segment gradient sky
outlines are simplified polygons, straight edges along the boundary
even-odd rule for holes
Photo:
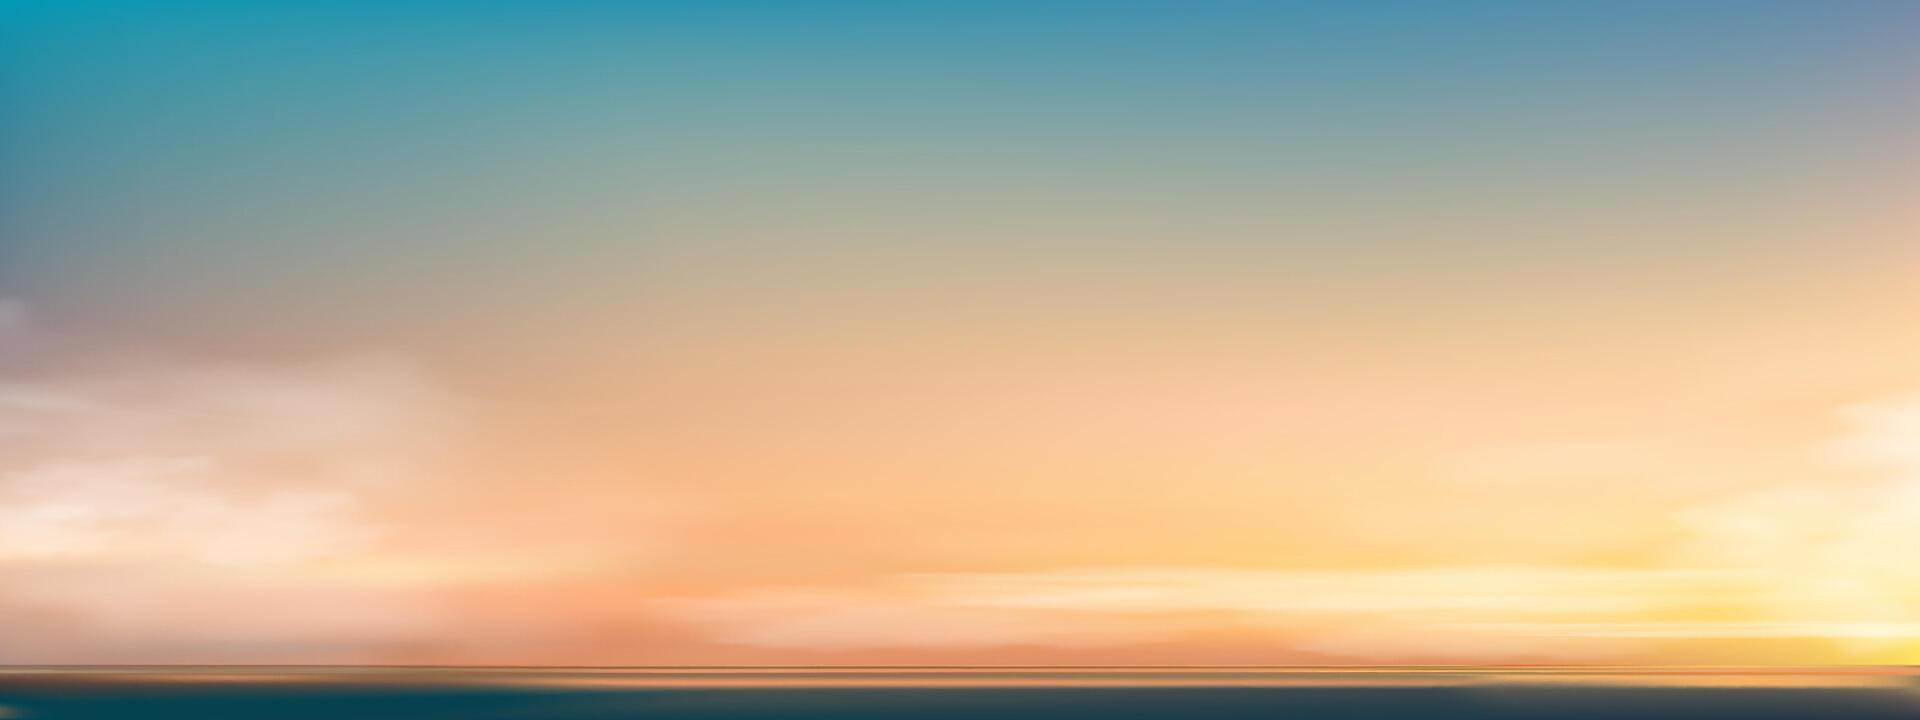
[[[365,662],[637,664],[1654,662],[1920,662],[1920,517],[1920,2],[1330,2],[18,2],[0,9],[0,662]]]

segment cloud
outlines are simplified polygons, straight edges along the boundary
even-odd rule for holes
[[[1635,618],[1679,604],[1711,602],[1744,593],[1749,579],[1740,573],[1684,570],[1533,567],[1520,566],[1346,570],[1274,570],[1211,568],[1094,568],[1027,572],[901,575],[862,589],[775,589],[672,602],[674,616],[707,628],[715,641],[753,646],[812,649],[1126,645],[1191,637],[1232,627],[1300,653],[1373,661],[1602,658],[1618,655],[1622,648],[1573,635],[1496,628],[1494,623],[1525,618],[1541,627],[1594,618]]]
[[[222,364],[149,362],[76,376],[56,376],[0,382],[0,508],[0,558],[167,556],[205,560],[272,562],[340,552],[369,539],[358,507],[367,495],[417,480],[418,466],[443,428],[432,392],[409,370],[388,360],[350,359],[286,367],[253,367]]]
[[[1191,638],[1225,629],[1260,638],[1295,653],[1368,662],[1615,661],[1679,642],[1824,641],[1843,658],[1882,658],[1920,636],[1920,569],[1899,551],[1920,541],[1920,393],[1841,409],[1844,431],[1818,451],[1832,463],[1827,474],[1756,489],[1725,491],[1713,500],[1672,508],[1679,539],[1670,553],[1646,566],[1584,567],[1551,564],[1334,569],[1167,567],[1095,567],[1015,572],[902,574],[854,586],[747,590],[668,602],[669,613],[726,644],[795,649],[1117,646]],[[1496,475],[1508,477],[1625,455],[1611,443],[1499,458]],[[1664,465],[1636,454],[1633,468]]]
[[[313,567],[376,553],[390,529],[381,518],[381,504],[397,493],[420,491],[456,425],[456,403],[415,366],[394,357],[363,355],[281,363],[117,353],[60,346],[61,362],[32,370],[0,362],[0,661],[144,657],[171,661],[306,658],[313,653],[404,637],[425,617],[417,603],[398,594],[368,591],[319,577]],[[44,347],[60,341],[27,326],[19,303],[0,303],[0,331]]]
[[[968,605],[1035,608],[1074,608],[1116,612],[1226,611],[1251,614],[1482,613],[1545,615],[1639,612],[1650,609],[1650,604],[1675,595],[1706,596],[1721,592],[1740,577],[1712,571],[1514,566],[1510,567],[1451,567],[1354,570],[1254,570],[1191,568],[1121,568],[1010,574],[951,574],[919,576],[942,599]]]
[[[1920,639],[1909,621],[1920,614],[1920,570],[1902,550],[1920,544],[1920,394],[1908,394],[1844,408],[1837,414],[1847,428],[1821,452],[1837,470],[1866,474],[1863,478],[1788,483],[1731,496],[1686,510],[1680,516],[1693,537],[1677,550],[1677,563],[1751,569],[1776,578],[1750,599],[1749,613],[1802,627],[1875,627],[1907,630],[1870,637],[1849,633],[1851,648],[1865,650]]]
[[[1645,566],[1556,566],[1564,551],[1501,565],[1443,564],[1378,568],[1074,567],[1007,572],[902,573],[815,587],[736,586],[663,599],[630,561],[632,511],[610,513],[607,533],[520,487],[458,510],[435,509],[441,526],[423,532],[414,500],[451,492],[440,462],[460,432],[462,408],[423,368],[391,354],[349,354],[280,361],[120,352],[64,344],[19,304],[0,300],[0,662],[358,662],[390,657],[384,648],[418,642],[456,657],[474,645],[575,647],[572,640],[624,622],[698,635],[683,647],[788,656],[819,651],[962,651],[1016,648],[1126,653],[1145,647],[1199,647],[1224,637],[1312,659],[1369,662],[1615,661],[1667,642],[1827,639],[1847,657],[1868,657],[1913,636],[1920,611],[1920,570],[1898,551],[1920,538],[1920,395],[1897,396],[1840,410],[1842,433],[1818,452],[1830,464],[1819,476],[1734,491],[1726,469],[1679,492],[1655,486],[1717,464],[1670,455],[1679,445],[1608,442],[1559,444],[1472,456],[1444,478],[1476,492],[1448,496],[1447,527],[1401,526],[1387,508],[1334,506],[1327,516],[1387,523],[1426,542],[1442,542],[1462,517],[1485,518],[1516,538],[1592,535],[1546,502],[1606,504],[1586,488],[1628,498],[1598,520],[1635,522],[1634,534],[1672,533],[1673,546],[1633,557]],[[518,515],[476,524],[474,508],[496,510],[507,497]],[[608,494],[586,494],[565,501],[606,506]],[[617,535],[617,551],[595,544]]]
[[[1871,402],[1862,403],[1843,408],[1838,414],[1849,427],[1849,431],[1829,446],[1827,454],[1831,460],[1842,465],[1875,468],[1892,473],[1890,480],[1905,484],[1920,483],[1920,391]]]
[[[344,553],[366,544],[371,534],[354,520],[357,497],[349,492],[312,489],[272,489],[245,497],[219,485],[220,462],[212,456],[189,457],[138,457],[88,461],[50,460],[10,474],[0,484],[0,559],[53,559],[182,557],[219,564],[255,565]]]

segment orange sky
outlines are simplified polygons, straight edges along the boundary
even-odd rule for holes
[[[472,9],[438,17],[372,6],[310,16],[183,5],[180,13],[20,11],[19,72],[0,92],[10,151],[0,223],[0,663],[967,664],[1920,663],[1920,570],[1902,554],[1920,535],[1920,55],[1920,19],[1895,5],[1608,3],[1581,11],[1471,2],[1447,12],[1250,7],[1045,9],[987,2],[962,12],[750,9]]]

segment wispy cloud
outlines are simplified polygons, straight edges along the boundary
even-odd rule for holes
[[[1676,562],[1763,570],[1780,579],[1750,599],[1755,615],[1803,624],[1902,627],[1920,612],[1920,570],[1903,551],[1920,541],[1920,394],[1907,394],[1850,406],[1838,412],[1847,429],[1821,452],[1839,471],[1855,475],[1785,484],[1738,494],[1686,510],[1683,516],[1694,537],[1678,549]],[[1906,642],[1920,637],[1912,631],[1878,637],[1879,644]],[[1873,640],[1855,640],[1855,647],[1873,645]]]
[[[52,369],[10,371],[0,381],[0,620],[0,660],[139,657],[146,651],[167,659],[289,656],[394,637],[401,618],[419,619],[418,608],[309,577],[306,566],[372,552],[386,531],[375,508],[385,495],[419,483],[452,422],[452,403],[421,371],[393,357],[349,357],[288,364],[108,354],[73,357]],[[41,346],[58,340],[30,327],[19,303],[0,303],[0,332]]]
[[[1898,551],[1920,539],[1920,396],[1904,396],[1842,409],[1843,433],[1815,451],[1835,463],[1828,474],[1764,488],[1730,491],[1706,503],[1669,505],[1670,516],[1651,516],[1680,534],[1672,552],[1649,563],[1610,567],[1564,564],[1334,568],[1097,567],[1007,572],[902,574],[850,586],[749,590],[663,603],[673,616],[702,627],[718,642],[762,647],[814,649],[1128,645],[1190,637],[1229,628],[1301,654],[1369,662],[1535,660],[1599,661],[1623,658],[1669,642],[1813,640],[1865,658],[1920,638],[1911,618],[1920,615],[1920,572]],[[1619,458],[1624,453],[1613,444],[1523,456],[1525,463],[1498,466],[1501,477]]]
[[[197,362],[143,362],[75,376],[58,375],[0,382],[0,500],[9,511],[0,518],[0,557],[29,558],[175,554],[201,560],[288,559],[336,552],[365,540],[370,531],[356,508],[368,493],[411,481],[440,428],[433,393],[411,370],[387,360],[348,359],[301,366],[263,367]]]
[[[679,617],[708,627],[718,641],[769,647],[800,647],[813,649],[1033,645],[1072,646],[1117,645],[1165,640],[1233,627],[1299,653],[1367,660],[1606,657],[1620,653],[1619,647],[1562,642],[1552,633],[1493,629],[1493,622],[1527,618],[1544,626],[1585,618],[1633,618],[1679,604],[1712,602],[1745,592],[1752,579],[1741,573],[1690,570],[1535,567],[1476,567],[1355,570],[1276,570],[1170,567],[1166,568],[1100,568],[1026,572],[904,575],[863,589],[768,591],[670,604]]]

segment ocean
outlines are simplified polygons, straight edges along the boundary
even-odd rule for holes
[[[1920,719],[1920,671],[1912,668],[713,668],[394,668],[303,667],[35,668],[0,668],[0,718],[11,720],[178,720],[203,718],[524,720],[797,718],[807,720],[1101,718],[1192,720],[1215,718],[1494,720],[1529,718],[1585,719],[1768,720]]]

